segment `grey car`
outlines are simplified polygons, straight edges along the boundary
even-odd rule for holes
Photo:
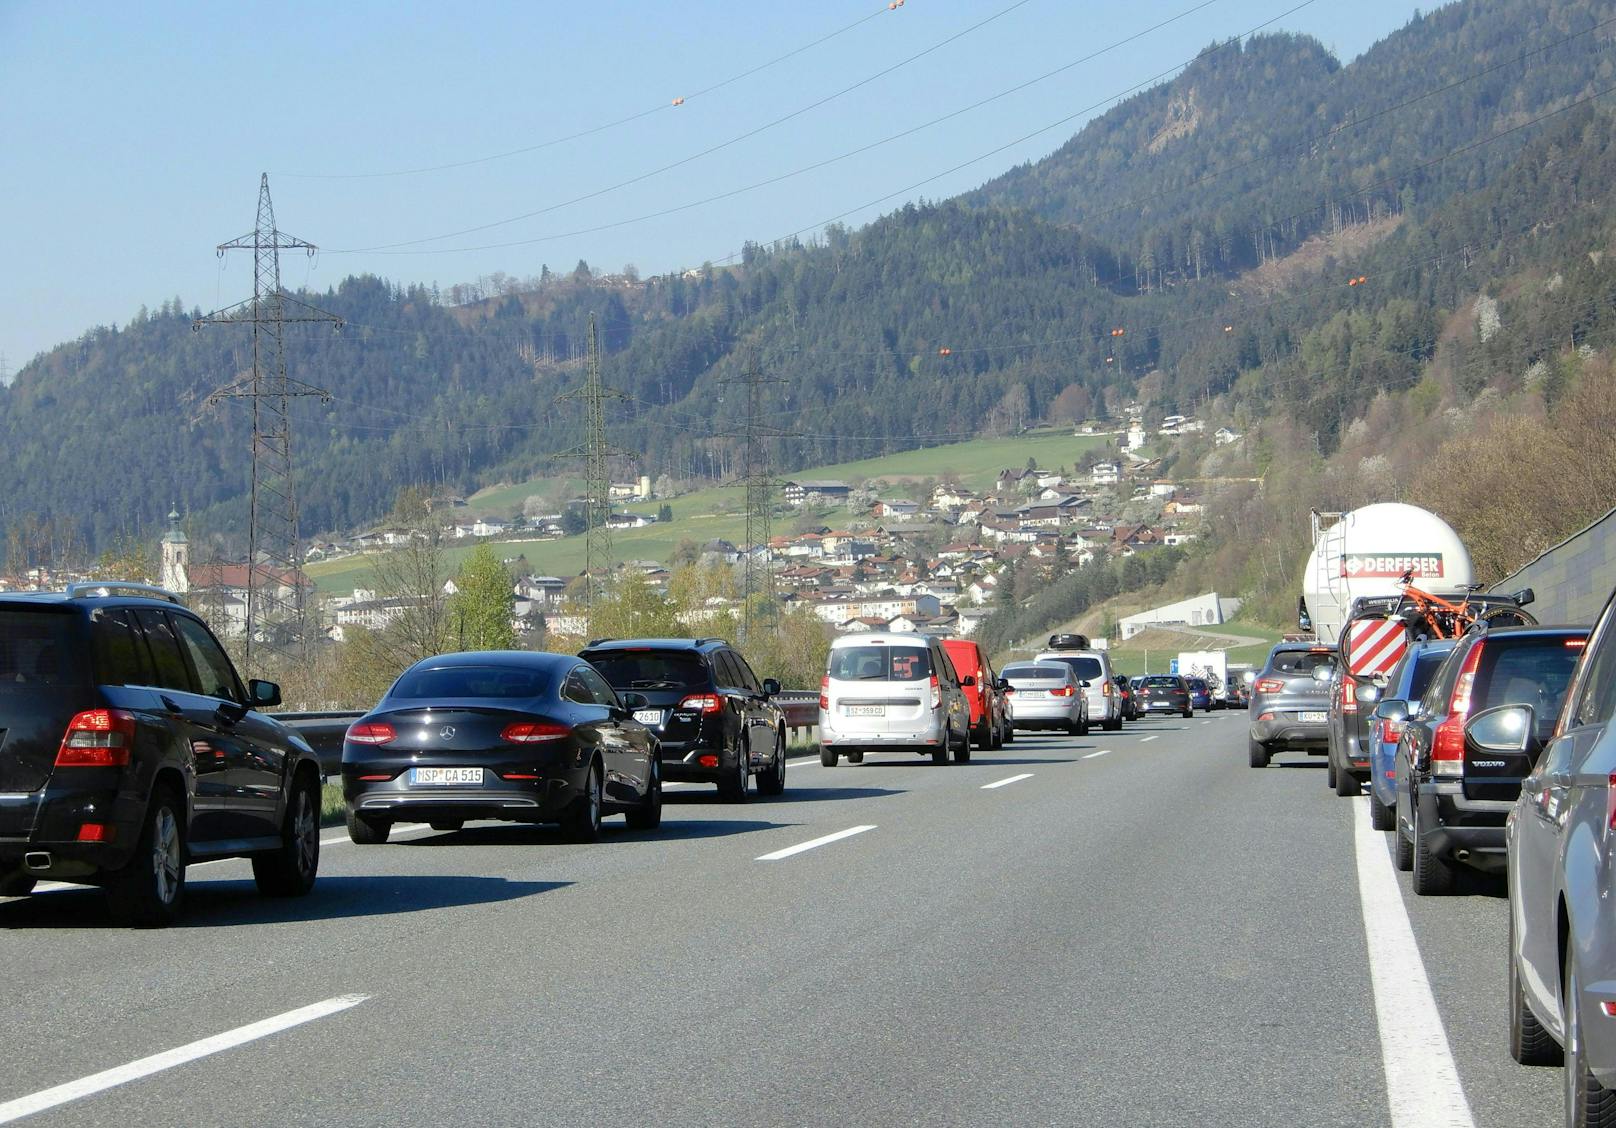
[[[1564,1065],[1565,1123],[1578,1126],[1611,1124],[1616,1117],[1616,923],[1606,895],[1616,881],[1616,858],[1610,848],[1616,770],[1616,600],[1607,603],[1575,669],[1553,737],[1540,749],[1537,711],[1532,705],[1505,705],[1477,713],[1465,725],[1466,742],[1491,751],[1501,760],[1523,755],[1532,764],[1506,820],[1505,841],[1509,891],[1509,953],[1507,972],[1511,1054],[1524,1065]]]
[[[1251,768],[1265,768],[1274,754],[1295,748],[1319,757],[1328,754],[1330,684],[1336,670],[1337,656],[1333,648],[1309,642],[1280,643],[1272,649],[1263,668],[1254,680],[1249,708],[1248,755]]]
[[[1010,691],[1009,704],[1014,728],[1024,730],[1038,729],[1064,731],[1077,736],[1087,735],[1089,727],[1088,706],[1083,684],[1067,663],[1036,661],[1010,664],[1001,673]]]

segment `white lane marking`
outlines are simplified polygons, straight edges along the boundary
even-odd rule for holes
[[[1352,803],[1357,870],[1384,1073],[1393,1128],[1474,1128],[1474,1124],[1386,846],[1384,834],[1369,827],[1366,796]]]
[[[1141,743],[1149,742],[1158,739],[1158,735],[1151,735],[1153,736],[1143,737],[1140,742]]]
[[[875,829],[875,825],[860,825],[760,856],[754,860],[761,861],[774,861],[784,859],[806,851]]]
[[[368,996],[355,994],[339,996],[206,1038],[120,1066],[0,1104],[0,1124],[4,1124],[227,1050],[348,1009],[366,1000]]]
[[[1024,773],[996,781],[982,786],[981,789],[996,789],[1025,779],[1032,778],[1034,773]]]
[[[1200,723],[1204,725],[1210,724],[1212,723],[1211,719],[1203,719]]]
[[[1099,757],[1109,753],[1112,749],[1103,749],[1098,751],[1084,755],[1081,759],[1089,759]]]

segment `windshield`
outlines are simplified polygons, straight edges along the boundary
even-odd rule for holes
[[[1014,665],[1003,669],[1002,676],[1008,680],[1066,680],[1067,670],[1064,666],[1050,664],[1048,665]]]
[[[1330,651],[1297,650],[1276,652],[1272,655],[1270,670],[1276,673],[1303,673],[1311,675],[1312,671],[1321,664],[1334,668],[1336,664],[1336,654]]]
[[[0,611],[0,685],[25,686],[63,685],[75,683],[69,658],[73,652],[69,632],[74,617],[63,613],[34,611]]]
[[[528,668],[491,666],[452,666],[410,670],[400,678],[388,695],[389,699],[422,700],[482,698],[530,699],[545,694],[551,679],[545,671]]]
[[[1541,729],[1552,728],[1557,719],[1575,666],[1582,653],[1581,640],[1558,636],[1520,638],[1489,638],[1483,645],[1483,655],[1476,671],[1471,704],[1472,714],[1497,705],[1524,704],[1533,706]]]
[[[582,656],[616,689],[645,690],[703,688],[710,682],[706,668],[699,656],[693,653],[621,651],[605,651]]]
[[[1155,688],[1169,688],[1176,689],[1181,688],[1179,678],[1170,676],[1152,676],[1144,679],[1143,685]]]
[[[914,681],[929,678],[932,672],[928,651],[924,647],[904,646],[866,645],[845,647],[831,651],[828,675],[833,680],[856,681]]]
[[[1070,666],[1079,680],[1098,680],[1104,678],[1104,667],[1099,659],[1092,657],[1083,657],[1051,657],[1040,660],[1049,663],[1057,662]]]

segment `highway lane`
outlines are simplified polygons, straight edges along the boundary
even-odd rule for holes
[[[965,767],[882,757],[858,767],[792,763],[786,797],[727,807],[701,787],[670,790],[663,833],[613,832],[595,846],[564,845],[552,831],[482,824],[453,835],[420,831],[385,847],[328,846],[317,892],[292,903],[258,898],[242,862],[195,868],[186,924],[159,934],[110,929],[94,892],[62,891],[0,904],[0,939],[17,993],[7,1000],[8,1052],[0,1063],[0,1103],[306,1005],[355,993],[367,1000],[336,1014],[57,1106],[28,1123],[371,1124],[510,1123],[569,1124],[1391,1124],[1358,892],[1352,821],[1362,810],[1327,793],[1317,761],[1254,772],[1245,767],[1243,714],[1151,721],[1086,738],[1026,737]],[[1503,901],[1489,893],[1418,903],[1401,888],[1475,1124],[1549,1124],[1557,1114],[1558,1074],[1510,1063],[1502,1039]],[[769,862],[756,859],[857,828],[869,828]]]

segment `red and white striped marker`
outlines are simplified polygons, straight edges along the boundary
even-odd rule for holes
[[[1350,673],[1359,678],[1388,674],[1407,652],[1410,640],[1406,626],[1401,619],[1363,619],[1352,625],[1348,634],[1345,647]]]

